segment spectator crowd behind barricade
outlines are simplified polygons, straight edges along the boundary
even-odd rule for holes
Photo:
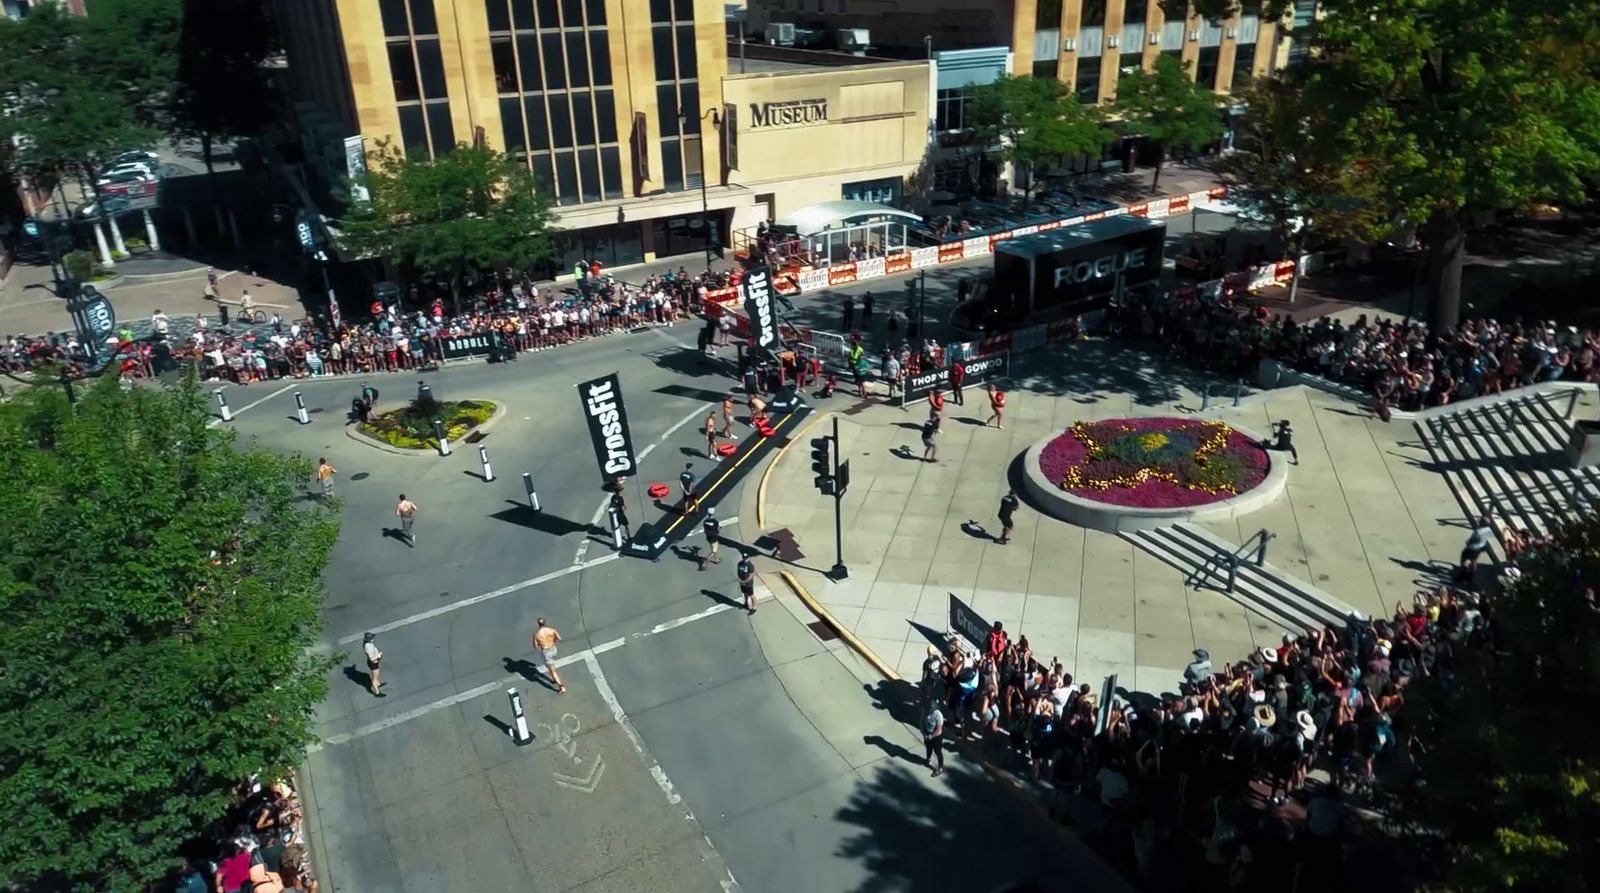
[[[443,361],[445,340],[475,335],[489,338],[500,358],[610,334],[642,325],[671,323],[697,311],[707,290],[726,287],[731,277],[727,272],[692,274],[683,269],[652,277],[637,285],[618,281],[593,264],[569,288],[538,290],[530,281],[504,282],[464,302],[460,313],[447,312],[445,299],[434,299],[426,308],[403,313],[397,306],[374,302],[367,320],[334,322],[328,319],[290,321],[275,316],[265,323],[222,325],[202,314],[176,321],[157,311],[140,334],[125,323],[112,348],[119,372],[130,377],[149,377],[168,354],[174,362],[194,362],[203,377],[246,384],[262,380],[350,373],[396,372]],[[0,343],[0,371],[21,375],[51,363],[81,364],[86,350],[71,333],[49,333],[43,337],[11,336]]]
[[[1197,650],[1174,694],[1115,700],[1103,729],[1097,729],[1101,680],[1078,683],[1052,655],[1034,653],[1025,634],[1013,640],[998,622],[982,647],[929,648],[920,683],[924,714],[936,705],[949,735],[1000,750],[1011,769],[1065,795],[1076,794],[1098,801],[1107,855],[1160,890],[1190,886],[1195,871],[1210,877],[1196,889],[1236,889],[1247,879],[1286,879],[1297,862],[1330,877],[1339,856],[1348,798],[1373,786],[1375,776],[1404,783],[1415,776],[1403,707],[1408,685],[1420,679],[1452,677],[1460,649],[1483,646],[1492,636],[1491,601],[1464,587],[1444,586],[1395,605],[1392,617],[1372,619],[1352,615],[1344,624],[1283,635],[1279,647],[1260,647],[1242,661],[1215,668],[1207,651]],[[1194,841],[1195,865],[1186,866],[1162,858],[1178,840]],[[1517,540],[1521,550],[1542,548],[1539,541]],[[1314,769],[1326,773],[1327,781],[1310,781]],[[1456,579],[1472,577],[1466,563]]]
[[[1502,323],[1491,319],[1466,320],[1446,335],[1429,335],[1426,325],[1360,317],[1350,325],[1324,317],[1309,323],[1297,323],[1285,314],[1274,315],[1260,305],[1225,294],[1210,299],[1191,289],[1180,293],[1137,297],[1114,309],[1109,321],[1113,334],[1160,342],[1168,353],[1231,374],[1251,376],[1261,359],[1276,359],[1300,370],[1371,393],[1383,413],[1390,407],[1413,410],[1548,381],[1600,381],[1600,332],[1549,322]]]
[[[213,844],[209,851],[189,853],[169,888],[181,893],[285,893],[289,891],[316,893],[319,886],[310,869],[308,844],[302,830],[303,815],[298,795],[286,780],[263,786],[254,782],[241,788],[237,804],[210,834]]]

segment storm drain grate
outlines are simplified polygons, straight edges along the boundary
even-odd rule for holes
[[[818,620],[807,624],[808,628],[817,636],[820,641],[826,642],[838,639],[837,635],[832,628],[822,621]]]

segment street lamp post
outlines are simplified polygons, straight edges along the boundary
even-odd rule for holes
[[[712,234],[709,213],[707,177],[709,172],[704,168],[702,147],[702,168],[701,183],[702,205],[702,222],[706,272],[710,274],[712,262]],[[699,117],[701,121],[709,119],[713,128],[720,132],[721,120],[718,110],[714,108]],[[677,110],[680,124],[680,146],[681,140],[682,125],[688,121],[681,107]],[[705,143],[702,135],[701,146]]]

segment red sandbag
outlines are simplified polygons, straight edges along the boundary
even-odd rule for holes
[[[776,430],[769,426],[765,426],[758,429],[761,436],[765,438],[770,438],[776,434]]]
[[[716,452],[723,456],[729,456],[735,453],[737,449],[737,445],[733,443],[723,443],[716,446]]]
[[[659,499],[667,497],[670,492],[670,488],[664,483],[657,482],[649,485],[647,489],[648,495],[654,499]]]

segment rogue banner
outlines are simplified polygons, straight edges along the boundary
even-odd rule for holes
[[[636,456],[631,440],[618,375],[614,374],[581,383],[578,388],[601,476],[607,480],[622,476],[635,476],[638,470]]]

